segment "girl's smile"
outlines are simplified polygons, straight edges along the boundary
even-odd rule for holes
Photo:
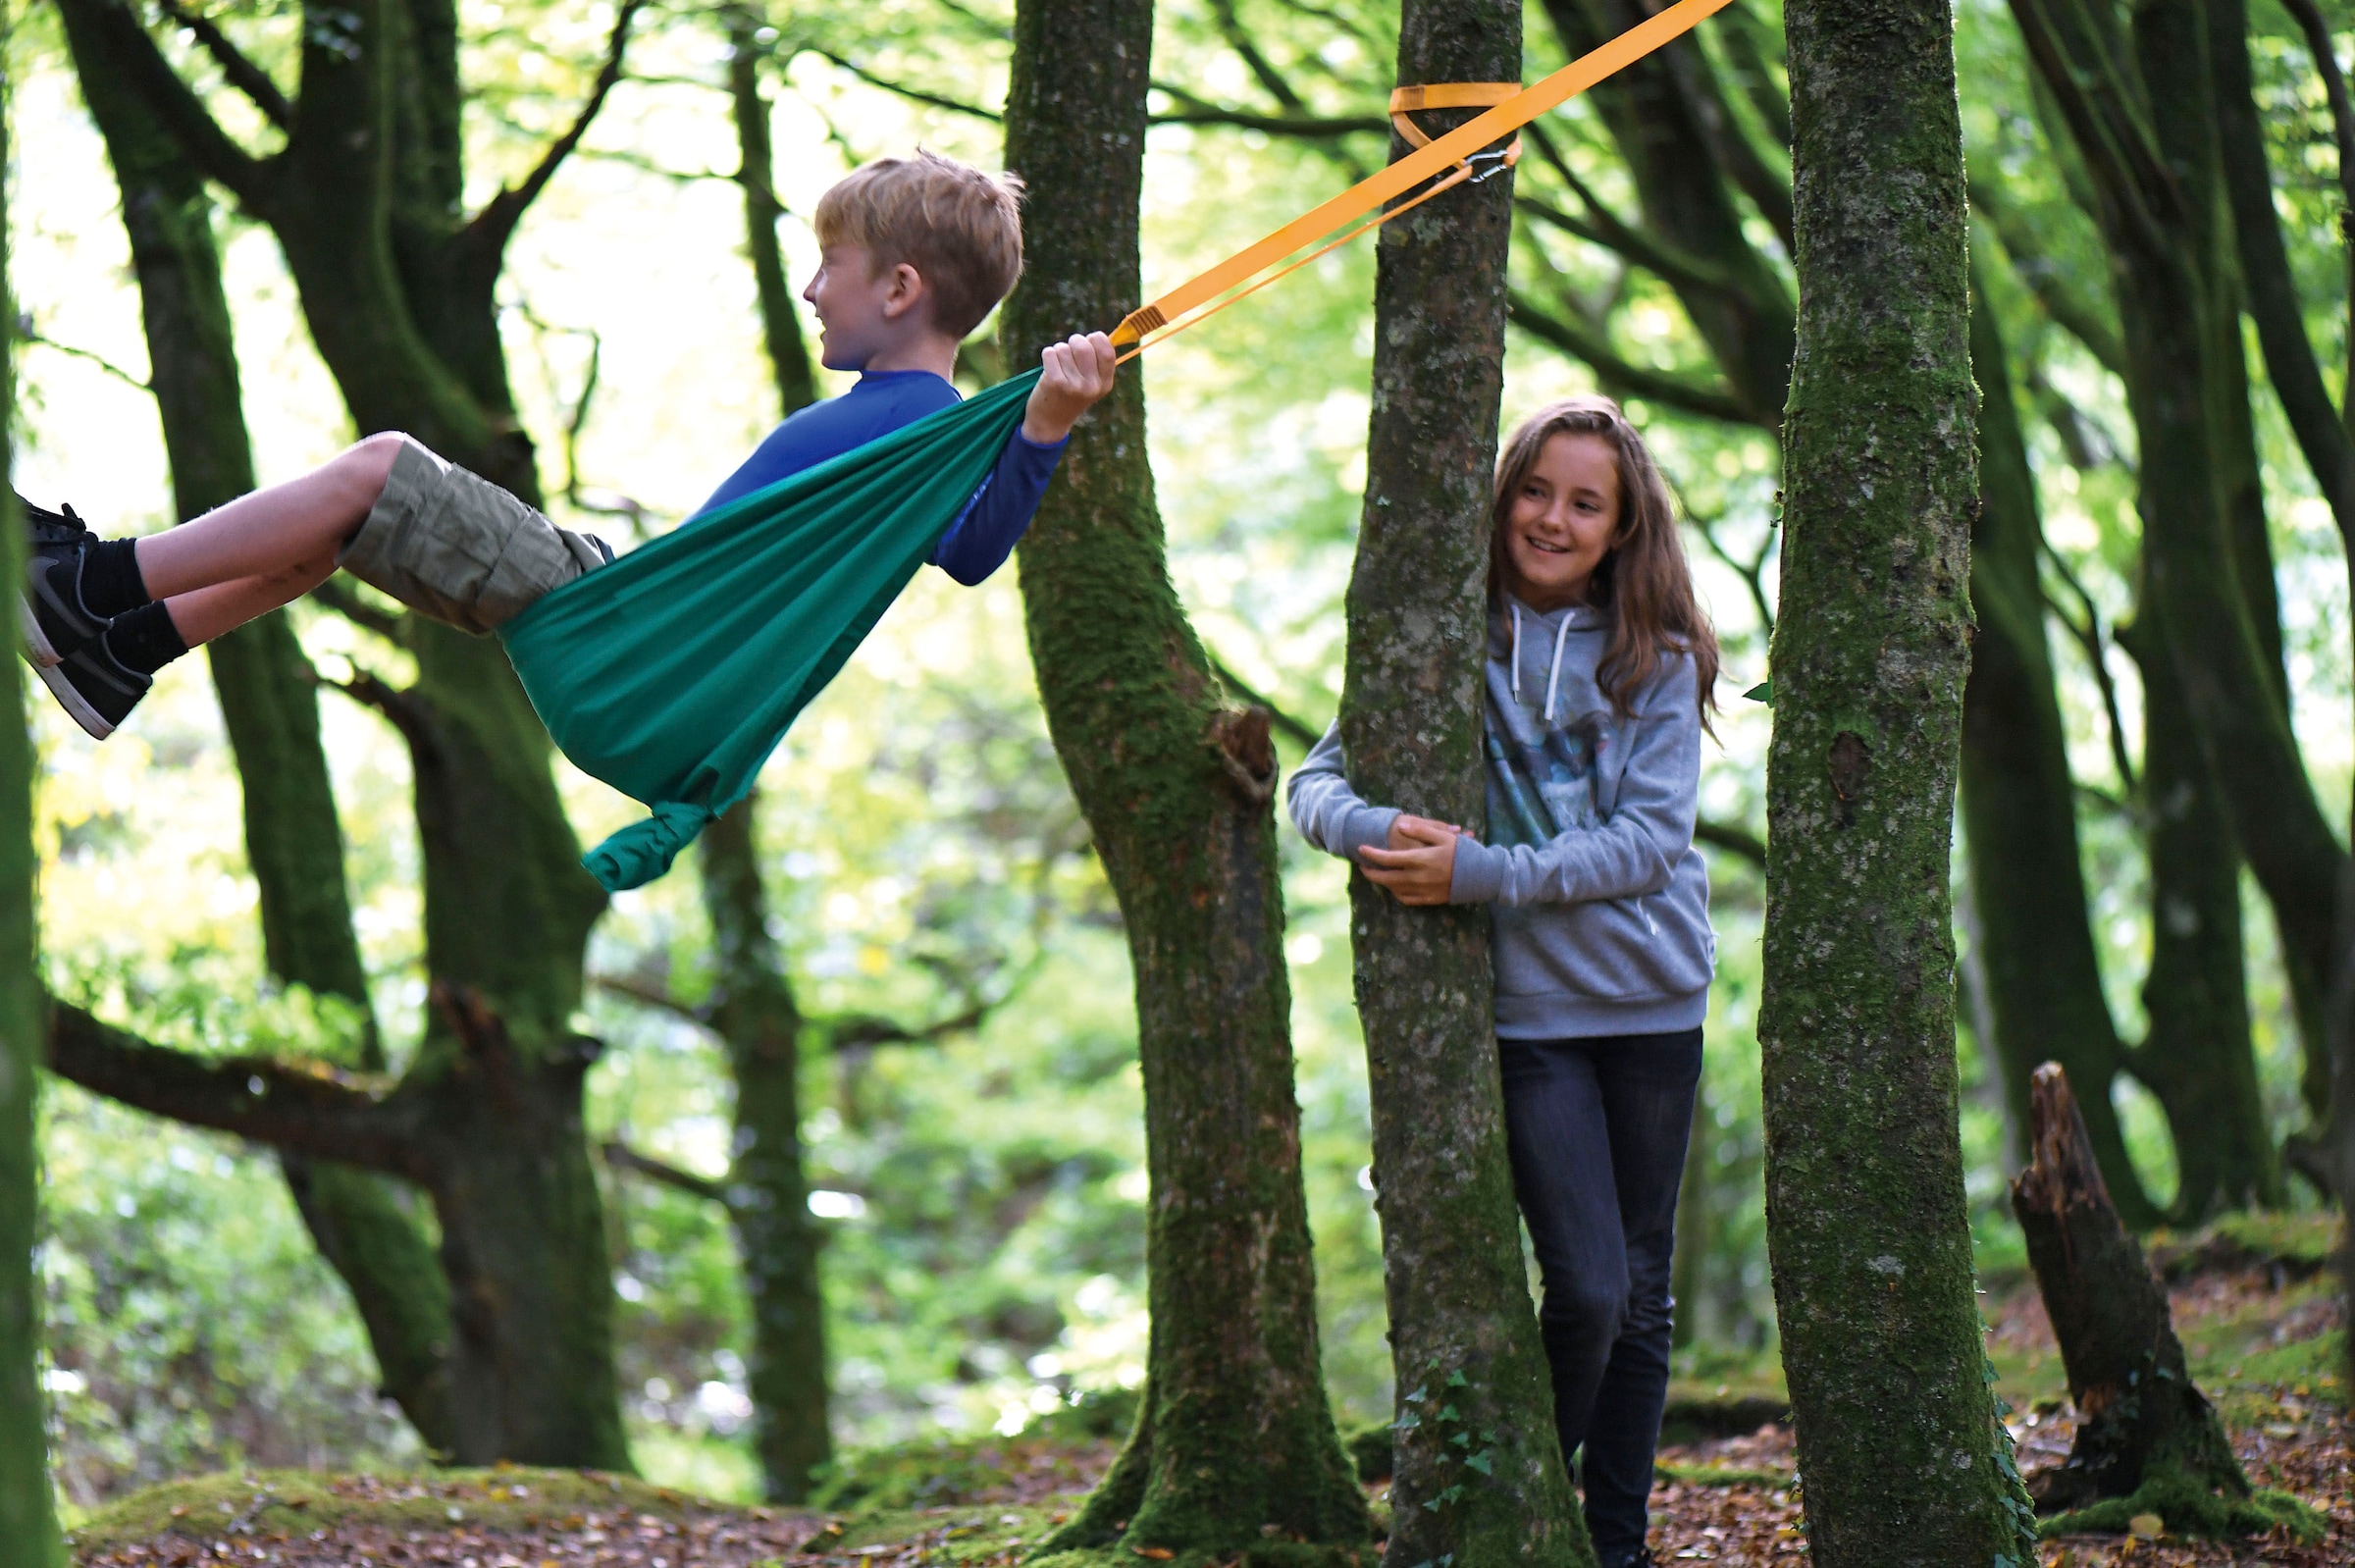
[[[1563,432],[1548,439],[1511,504],[1506,523],[1506,557],[1512,580],[1505,586],[1529,607],[1544,613],[1586,601],[1593,574],[1617,541],[1620,513],[1620,482],[1615,448],[1600,435]]]

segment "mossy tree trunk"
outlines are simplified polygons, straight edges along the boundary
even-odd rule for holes
[[[1029,642],[1051,732],[1122,910],[1132,955],[1148,1142],[1149,1371],[1136,1427],[1113,1471],[1047,1549],[1171,1550],[1197,1562],[1291,1541],[1356,1551],[1371,1542],[1370,1520],[1334,1428],[1322,1376],[1290,1045],[1273,802],[1277,770],[1267,712],[1228,707],[1170,581],[1146,447],[1142,376],[1131,368],[1076,431],[1020,557]],[[1138,302],[1138,219],[1152,30],[1151,0],[1019,0],[1007,112],[1007,164],[1030,185],[1024,218],[1028,272],[1002,316],[1008,363],[1032,364],[1043,346],[1074,331],[1108,328]]]
[[[1786,7],[1793,101],[1799,336],[1785,433],[1785,532],[1780,614],[1773,639],[1767,897],[1761,1011],[1769,1242],[1813,1562],[1819,1567],[2033,1562],[2033,1539],[1984,1378],[1959,1135],[1949,848],[1970,626],[1966,588],[1974,406],[1967,339],[1966,217],[1950,9],[1938,1],[1811,0]]]
[[[286,611],[279,610],[213,642],[206,651],[242,787],[244,838],[257,888],[266,963],[277,979],[349,1002],[363,1017],[357,1056],[343,1065],[380,1072],[384,1066],[349,907],[341,835],[319,729],[316,681]],[[173,480],[176,516],[185,521],[253,489],[254,481],[230,313],[203,182],[139,99],[102,70],[84,76],[84,94],[115,169],[139,289],[150,366]],[[378,1360],[383,1392],[397,1401],[430,1450],[448,1453],[453,1445],[447,1381],[449,1326],[447,1285],[404,1191],[381,1177],[286,1154],[285,1175],[313,1237],[350,1290]],[[71,10],[65,16],[70,48],[89,49],[85,19]]]
[[[2063,1068],[2048,1063],[2035,1073],[2032,1090],[2032,1163],[2011,1184],[2012,1201],[2066,1367],[2078,1421],[2071,1453],[2064,1466],[2037,1478],[2038,1501],[2048,1507],[2075,1509],[2054,1529],[2122,1531],[2137,1513],[2159,1513],[2172,1532],[2213,1537],[2268,1528],[2297,1515],[2256,1503],[2220,1417],[2192,1381],[2164,1291],[2110,1200]]]
[[[2111,251],[2126,349],[2126,390],[2136,426],[2147,595],[2140,613],[2161,620],[2199,755],[2231,824],[2232,835],[2272,905],[2308,1052],[2305,1094],[2318,1119],[2327,1111],[2328,1074],[2320,1045],[2343,850],[2315,798],[2283,703],[2273,585],[2246,475],[2246,372],[2239,321],[2240,287],[2226,224],[2210,50],[2216,18],[2187,0],[2150,0],[2130,17],[2079,0],[2014,0],[2013,8],[2033,64],[2067,126],[2091,184],[2091,209]]]
[[[1594,1559],[1555,1433],[1546,1364],[1530,1302],[1505,1139],[1485,909],[1409,909],[1354,871],[1351,892],[1355,991],[1368,1053],[1376,1185],[1398,1406],[1388,1562],[1401,1568],[1450,1555],[1463,1562],[1587,1563]],[[1380,232],[1367,485],[1347,601],[1348,647],[1339,723],[1352,785],[1369,800],[1480,830],[1485,818],[1481,681],[1486,650],[1488,536],[1503,363],[1510,176],[1460,186]],[[1522,8],[1513,0],[1408,0],[1400,16],[1398,84],[1518,79]]]
[[[459,1459],[626,1466],[611,1361],[610,1285],[598,1190],[581,1130],[581,1078],[594,1045],[571,1034],[587,933],[604,900],[585,871],[554,788],[548,740],[497,644],[416,617],[385,617],[357,604],[359,617],[414,653],[419,679],[401,691],[362,677],[346,689],[392,721],[410,750],[424,872],[426,960],[440,999],[402,1089],[439,1107],[398,1159],[360,1161],[424,1184],[436,1202],[450,1298],[452,1429]],[[506,241],[616,81],[637,0],[618,7],[603,67],[575,123],[522,182],[465,215],[457,16],[445,0],[366,0],[306,10],[298,90],[291,97],[219,34],[199,35],[227,77],[287,138],[283,151],[257,158],[225,132],[121,0],[65,0],[88,41],[85,64],[133,90],[188,160],[279,237],[314,339],[361,430],[405,429],[452,460],[536,502],[540,485],[505,379],[494,295]],[[167,1114],[227,1117],[230,1105],[154,1056],[130,1056],[92,1070],[120,1097]],[[337,1157],[316,1130],[239,1117],[233,1128],[316,1157]]]
[[[34,754],[24,712],[25,690],[21,662],[10,655],[0,679],[0,1568],[56,1568],[64,1562],[47,1465],[45,1406],[38,1374],[41,1339],[40,1295],[32,1265],[38,1216],[38,1159],[35,1125],[45,1004],[36,963],[35,875],[31,808]],[[9,286],[6,181],[12,147],[0,113],[0,467],[14,468],[13,289]],[[25,547],[14,495],[0,488],[0,573],[15,583],[25,568]],[[6,108],[7,81],[0,78],[0,109]]]

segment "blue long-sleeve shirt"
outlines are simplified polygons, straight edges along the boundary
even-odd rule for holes
[[[950,382],[927,370],[865,372],[848,393],[805,407],[781,422],[705,502],[698,515],[877,439],[962,400]],[[938,543],[928,559],[963,585],[976,586],[1004,563],[1026,529],[1046,490],[1068,439],[1050,445],[1031,442],[1017,429],[992,472]]]

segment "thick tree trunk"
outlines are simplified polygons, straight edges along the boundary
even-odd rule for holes
[[[2013,1204],[2065,1364],[2079,1424],[2067,1465],[2039,1476],[2034,1488],[2043,1506],[2076,1508],[2057,1530],[2120,1530],[2137,1513],[2160,1513],[2173,1532],[2213,1536],[2268,1528],[2296,1514],[2255,1501],[2221,1420],[2191,1381],[2181,1345],[2172,1330],[2168,1299],[2111,1201],[2063,1068],[2047,1063],[2033,1076],[2032,1164],[2011,1183]]]
[[[288,617],[281,610],[211,643],[207,655],[241,780],[245,844],[258,891],[266,962],[276,977],[350,1003],[364,1015],[360,1067],[382,1068],[344,877],[342,841],[319,731],[316,684]],[[180,519],[193,517],[255,488],[232,327],[203,183],[141,102],[102,69],[85,77],[84,94],[115,167],[140,292],[146,341]],[[378,1359],[381,1383],[435,1453],[452,1449],[446,1364],[449,1330],[446,1283],[403,1194],[384,1178],[288,1155],[283,1159],[288,1181],[314,1238],[350,1290]],[[68,39],[82,60],[96,55],[84,18],[67,12]]]
[[[765,1489],[773,1501],[794,1502],[807,1497],[813,1470],[831,1457],[828,1385],[820,1267],[821,1232],[811,1217],[799,1126],[799,1044],[803,1022],[767,928],[767,907],[759,875],[753,795],[706,828],[700,842],[704,901],[712,935],[715,977],[710,1021],[727,1048],[735,1084],[733,1155],[725,1192],[753,1312],[753,1342],[749,1370]]]
[[[1503,1124],[1485,909],[1409,909],[1354,872],[1351,893],[1356,996],[1368,1053],[1376,1182],[1399,1416],[1387,1562],[1402,1568],[1452,1554],[1462,1562],[1586,1563],[1594,1560],[1554,1430],[1546,1363],[1529,1298]],[[1504,279],[1511,221],[1509,177],[1456,188],[1380,235],[1372,418],[1360,541],[1348,592],[1348,655],[1339,725],[1353,786],[1370,800],[1477,828],[1484,818],[1481,677],[1486,653],[1488,542],[1504,343]],[[1400,16],[1399,84],[1516,79],[1521,64],[1521,7],[1512,0],[1409,0]]]
[[[401,1169],[434,1193],[451,1300],[451,1416],[459,1459],[626,1466],[611,1362],[609,1278],[593,1170],[579,1130],[581,1045],[570,1033],[587,932],[604,900],[584,869],[553,785],[547,739],[498,645],[412,615],[398,633],[417,660],[418,682],[401,692],[362,679],[351,690],[392,719],[411,749],[425,878],[426,960],[437,984],[468,1007],[436,1016],[407,1077],[422,1093],[448,1101]],[[300,93],[286,114],[285,151],[256,161],[224,134],[119,0],[65,0],[89,41],[91,72],[121,80],[155,114],[182,152],[275,231],[298,287],[309,328],[361,431],[407,429],[450,459],[537,503],[538,478],[506,384],[493,296],[506,235],[573,139],[560,138],[529,180],[461,221],[456,13],[443,0],[379,0],[311,9],[303,33]],[[610,84],[635,3],[620,8],[602,84]],[[480,1040],[497,1037],[502,1069],[489,1073]],[[465,1097],[500,1096],[498,1116]]]
[[[36,967],[35,877],[31,808],[34,752],[23,715],[24,678],[11,636],[0,688],[0,1568],[56,1568],[65,1561],[55,1519],[46,1449],[46,1411],[38,1376],[41,1337],[40,1299],[31,1262],[39,1210],[35,1121],[46,1006]],[[15,406],[12,290],[9,287],[5,180],[0,178],[0,467],[13,468]],[[25,544],[13,493],[0,495],[0,581],[18,582],[25,568]],[[0,173],[9,167],[11,151],[5,124],[0,122]]]
[[[1961,751],[1961,797],[1994,1033],[2013,1126],[2026,1125],[2028,1082],[2038,1064],[2057,1059],[2093,1089],[2089,1124],[2097,1158],[2130,1224],[2145,1228],[2159,1218],[2133,1172],[2107,1091],[2124,1057],[2105,994],[2087,914],[2071,778],[2049,650],[2040,574],[2041,520],[1998,319],[1975,284],[1970,324],[1973,367],[1979,397],[1977,422],[1980,502],[1971,530],[1970,598],[1977,624],[1964,699]]]
[[[1370,1541],[1370,1520],[1333,1425],[1322,1378],[1292,1070],[1272,798],[1277,769],[1266,711],[1227,708],[1168,577],[1146,448],[1141,376],[1131,369],[1076,431],[1020,559],[1030,645],[1051,732],[1124,914],[1134,969],[1150,1178],[1147,1253],[1151,1337],[1139,1422],[1116,1469],[1049,1547],[1228,1553],[1282,1537],[1353,1551]],[[1008,363],[1032,364],[1044,344],[1073,331],[1108,328],[1138,301],[1138,217],[1153,22],[1150,0],[1019,0],[1007,112],[1007,163],[1030,184],[1024,216],[1028,273],[1003,314]]]
[[[1969,635],[1967,519],[1974,500],[1963,183],[1950,9],[1938,1],[1811,0],[1786,7],[1794,113],[1800,332],[1786,429],[1785,538],[1780,617],[1774,635],[1762,1043],[1769,1243],[1806,1493],[1810,1558],[1818,1566],[2033,1562],[2034,1542],[1984,1379],[1959,1136],[1949,845]]]

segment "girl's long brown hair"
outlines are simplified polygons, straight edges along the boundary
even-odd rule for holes
[[[1694,658],[1701,722],[1709,730],[1720,658],[1713,627],[1698,601],[1678,529],[1673,498],[1646,444],[1614,401],[1598,395],[1582,395],[1545,405],[1521,423],[1504,442],[1497,461],[1492,507],[1489,590],[1492,604],[1500,604],[1511,573],[1505,546],[1511,505],[1549,441],[1559,435],[1592,435],[1603,440],[1613,448],[1620,493],[1620,514],[1615,540],[1596,569],[1588,591],[1588,602],[1613,611],[1612,639],[1597,671],[1597,684],[1623,717],[1631,713],[1634,695],[1655,672],[1667,653],[1686,653]]]

